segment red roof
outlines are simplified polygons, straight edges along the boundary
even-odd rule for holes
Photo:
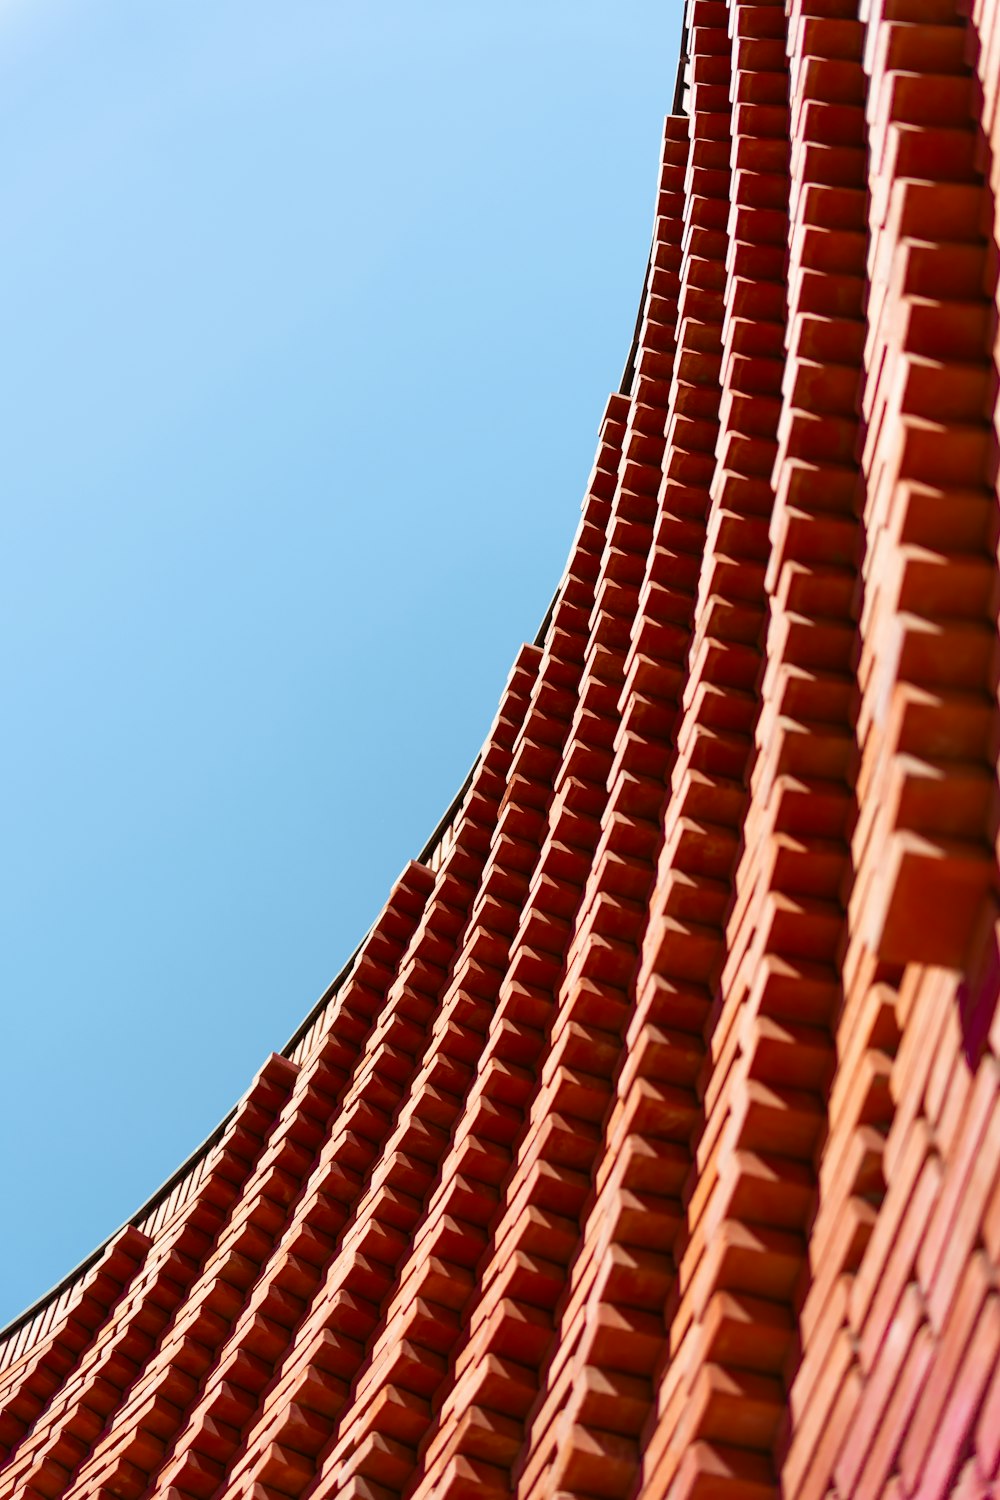
[[[678,110],[666,121],[650,267],[624,387],[610,398],[571,556],[539,640],[522,649],[470,781],[428,850],[404,871],[361,949],[284,1055],[271,1057],[220,1131],[94,1259],[10,1329],[0,1348],[0,1496],[484,1500],[490,1496],[679,1500],[851,1500],[1000,1494],[1000,948],[997,941],[997,367],[999,0],[861,0],[690,2]]]

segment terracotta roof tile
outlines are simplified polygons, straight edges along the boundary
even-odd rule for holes
[[[995,1495],[1000,1465],[1000,1015],[996,1003],[996,536],[1000,7],[938,0],[795,0],[782,5],[690,0],[681,91],[691,108],[665,121],[648,275],[623,388],[609,399],[568,565],[538,641],[522,649],[471,777],[341,977],[200,1153],[89,1263],[11,1328],[0,1346],[0,1496],[345,1497],[774,1500]]]

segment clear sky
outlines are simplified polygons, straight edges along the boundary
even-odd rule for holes
[[[0,0],[0,130],[4,161],[0,295],[0,693],[0,993],[2,1000],[0,1323],[45,1291],[140,1205],[229,1109],[269,1051],[280,1049],[373,920],[402,864],[419,851],[476,755],[519,642],[533,637],[566,559],[607,393],[620,382],[651,235],[659,128],[671,101],[679,35],[679,0],[420,0]]]

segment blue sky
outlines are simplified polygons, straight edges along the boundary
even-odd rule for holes
[[[567,555],[606,397],[621,379],[651,234],[659,128],[673,94],[680,7],[629,0],[347,5],[330,0],[0,0],[0,127],[5,163],[0,292],[0,681],[7,729],[0,743],[0,972],[5,1038],[0,1120],[5,1220],[0,1242],[0,1322],[17,1314],[131,1214],[229,1109],[267,1053],[281,1047],[375,917],[399,868],[421,848],[476,754],[519,642],[533,637]]]

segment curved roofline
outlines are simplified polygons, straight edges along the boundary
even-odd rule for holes
[[[151,1195],[60,1280],[0,1329],[0,1346],[8,1345],[12,1337],[97,1263],[108,1247],[123,1231],[151,1216],[170,1194],[195,1168],[220,1139],[236,1112],[238,1100],[219,1123]],[[369,927],[338,972],[281,1050],[280,1055],[289,1057],[346,980],[357,957],[371,931]],[[428,864],[456,819],[481,758],[480,752],[417,857],[417,863]],[[630,348],[618,390],[625,396],[631,394],[647,289],[652,262],[651,244]],[[684,23],[671,113],[684,114],[684,81],[687,56],[687,27]],[[534,645],[542,645],[562,586],[560,578],[534,638]],[[0,1347],[0,1369],[3,1351]]]
[[[108,1247],[124,1230],[151,1216],[170,1194],[194,1169],[221,1138],[238,1109],[238,1100],[222,1119],[171,1174],[142,1204],[57,1282],[0,1329],[0,1345],[7,1344],[12,1337],[97,1263]],[[368,928],[334,978],[281,1049],[280,1055],[289,1057],[346,980],[360,951],[372,930]],[[457,791],[417,857],[417,863],[428,864],[448,830],[455,821],[481,758],[481,751],[476,757]],[[549,604],[535,637],[535,644],[541,644],[550,621],[561,583]]]

